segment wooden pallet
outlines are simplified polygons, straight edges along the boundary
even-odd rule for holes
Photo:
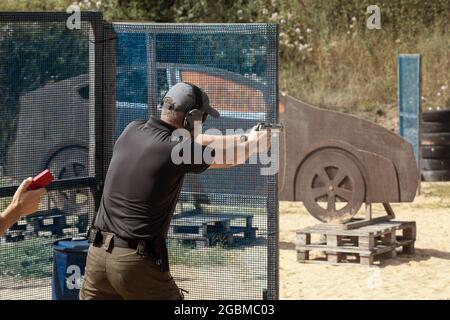
[[[81,221],[84,217],[76,215],[68,215],[58,209],[51,209],[49,210],[39,211],[22,219],[16,223],[6,231],[5,236],[6,241],[9,242],[19,241],[27,239],[31,237],[48,237],[52,236],[56,237],[71,236],[77,235],[86,231],[87,222]]]
[[[416,222],[390,221],[385,221],[362,227],[356,229],[344,230],[338,228],[333,229],[325,224],[320,224],[297,231],[297,241],[296,245],[297,255],[297,261],[304,263],[322,263],[333,264],[356,263],[362,265],[373,265],[375,261],[380,261],[386,258],[395,258],[397,255],[397,248],[402,248],[402,252],[408,254],[414,253],[414,245],[416,237]],[[310,251],[316,251],[324,253],[324,258],[310,258]],[[318,237],[318,241],[312,241],[312,237]]]
[[[252,226],[253,216],[243,216],[227,214],[199,214],[193,215],[181,215],[172,219],[168,234],[168,239],[176,239],[186,243],[192,244],[198,247],[212,246],[220,243],[227,246],[232,246],[235,242],[236,238],[240,235],[243,240],[251,241],[256,239],[256,228]],[[231,220],[245,219],[245,226],[235,226],[231,225]]]

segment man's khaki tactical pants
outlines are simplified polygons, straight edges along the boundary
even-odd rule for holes
[[[153,259],[137,254],[135,249],[115,247],[111,248],[111,240],[113,236],[109,236],[104,239],[103,243],[96,245],[91,245],[89,249],[85,271],[84,281],[79,296],[80,300],[105,299],[111,300],[128,299],[142,300],[147,299],[170,300],[178,300],[183,298],[173,278],[169,272],[161,272],[159,267]]]

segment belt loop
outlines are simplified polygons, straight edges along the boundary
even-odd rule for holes
[[[138,243],[136,250],[136,253],[143,256],[145,252],[146,245],[146,241],[144,240],[140,240]]]
[[[107,233],[104,237],[104,239],[102,247],[104,249],[107,251],[110,251],[112,248],[112,242],[114,235],[109,233]]]

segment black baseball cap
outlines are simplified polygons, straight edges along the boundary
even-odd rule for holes
[[[174,110],[183,112],[186,114],[191,110],[196,108],[201,110],[211,116],[217,118],[220,116],[220,113],[210,105],[208,95],[200,88],[193,85],[189,83],[183,82],[179,82],[170,88],[168,92],[165,94],[164,98],[172,98],[172,106]],[[201,103],[196,100],[196,95],[202,99]]]

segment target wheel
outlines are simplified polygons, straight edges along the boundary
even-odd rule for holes
[[[69,147],[60,151],[53,156],[51,158],[46,167],[54,174],[57,179],[66,179],[84,177],[88,176],[88,151],[86,148],[78,147]],[[87,215],[90,210],[92,201],[91,193],[89,188],[78,188],[74,189],[60,190],[49,193],[55,206],[68,214]]]
[[[343,151],[331,149],[325,149],[316,152],[309,157],[301,167],[296,183],[296,199],[302,199],[305,206],[311,215],[322,222],[335,223],[344,223],[348,221],[357,213],[363,202],[365,197],[365,186],[364,179],[356,163]]]

